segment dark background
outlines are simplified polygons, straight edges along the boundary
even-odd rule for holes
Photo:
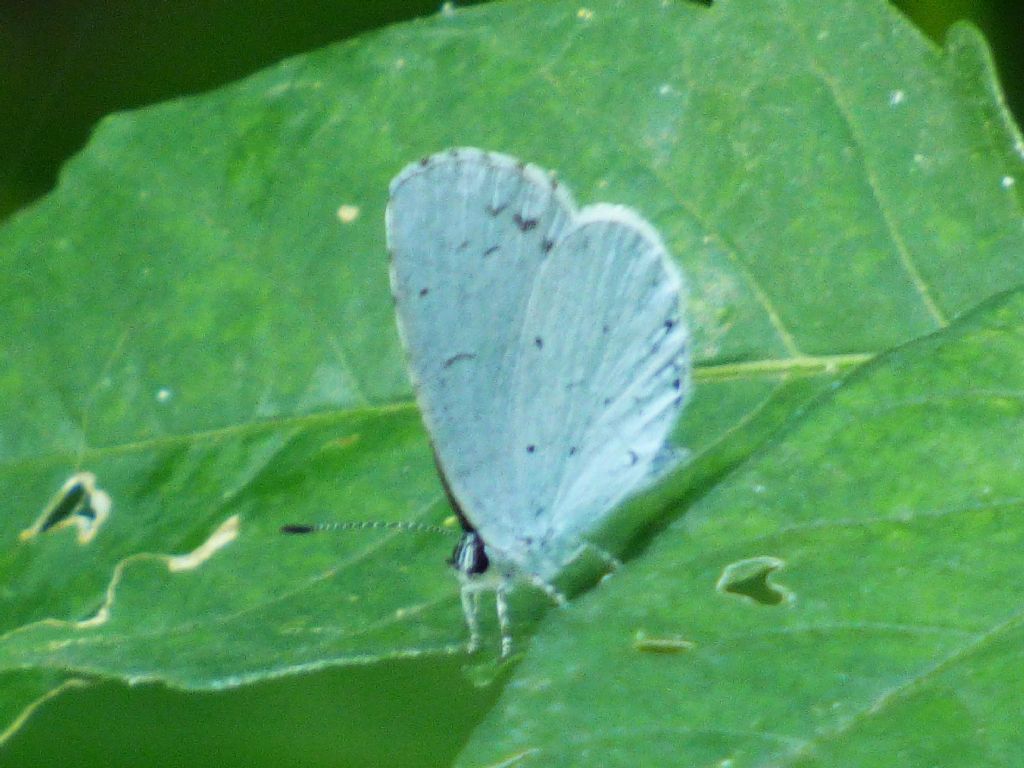
[[[0,0],[0,195],[0,220],[51,189],[62,161],[82,147],[96,121],[108,113],[203,91],[234,80],[284,58],[402,20],[439,12],[441,0],[47,0]],[[940,42],[949,24],[963,17],[980,27],[992,46],[1010,106],[1019,119],[1024,113],[1024,2],[1020,0],[905,0],[895,3],[928,35]]]

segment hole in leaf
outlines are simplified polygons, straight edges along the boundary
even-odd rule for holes
[[[209,559],[221,549],[238,537],[240,517],[236,514],[229,517],[214,531],[208,539],[190,553],[169,558],[168,563],[168,569],[173,572],[193,570]]]
[[[53,500],[40,520],[39,531],[44,532],[51,529],[75,514],[79,513],[88,506],[88,498],[89,492],[82,481],[77,478],[72,478],[69,482]]]
[[[785,563],[782,559],[769,556],[760,556],[735,562],[726,566],[716,586],[718,592],[733,594],[762,605],[778,605],[792,600],[792,594],[784,588],[770,581],[771,574],[784,567]]]
[[[33,525],[19,535],[22,540],[29,539],[47,531],[64,528],[73,525],[77,527],[77,539],[80,544],[88,543],[96,534],[109,515],[112,505],[110,496],[96,485],[96,476],[90,472],[78,472],[71,476],[45,507]]]

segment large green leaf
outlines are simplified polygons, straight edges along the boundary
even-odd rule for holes
[[[1017,292],[992,302],[945,330],[886,355],[854,374],[769,447],[753,457],[662,533],[646,555],[556,616],[534,643],[516,678],[467,750],[465,764],[478,765],[522,754],[524,765],[598,764],[608,766],[658,765],[889,766],[897,754],[902,766],[1014,765],[1024,749],[1020,687],[1024,679],[1024,591],[1018,578],[1024,539],[1024,294]]]
[[[467,761],[528,749],[569,764],[584,741],[645,756],[630,740],[650,727],[650,760],[675,732],[706,727],[702,712],[680,712],[646,671],[634,679],[669,723],[641,720],[635,697],[606,699],[610,713],[589,729],[574,725],[594,704],[570,684],[542,686],[548,665],[596,678],[631,664],[695,664],[693,653],[653,660],[623,644],[619,618],[648,633],[687,636],[717,620],[740,621],[736,604],[716,596],[670,604],[678,622],[639,622],[636,614],[678,594],[706,595],[710,572],[757,554],[785,559],[784,581],[802,609],[819,589],[873,597],[857,574],[877,552],[834,519],[856,519],[824,481],[795,474],[822,450],[811,441],[853,405],[823,395],[856,364],[930,331],[1024,277],[1020,184],[1024,147],[1000,101],[984,47],[971,30],[961,27],[940,53],[883,3],[730,0],[710,7],[675,1],[512,2],[453,12],[295,59],[221,91],[107,119],[64,173],[57,191],[1,230],[0,491],[5,500],[0,555],[0,712],[9,717],[79,677],[162,681],[185,688],[217,688],[321,666],[462,653],[466,637],[443,536],[364,532],[313,540],[279,538],[280,523],[308,519],[442,521],[449,515],[408,385],[392,318],[382,220],[388,180],[406,161],[449,145],[483,145],[556,169],[581,200],[631,204],[658,225],[689,277],[698,387],[676,436],[693,454],[689,466],[623,512],[607,535],[613,547],[634,555],[621,576],[549,622],[537,600],[519,604],[518,646],[540,632],[510,690],[536,689],[526,709],[512,692],[491,723],[519,737],[485,729]],[[827,701],[841,713],[813,721],[804,689],[763,715],[786,726],[750,725],[744,703],[780,656],[745,671],[751,648],[739,644],[685,696],[699,700],[721,675],[729,716],[717,754],[775,754],[743,733],[780,732],[802,743],[872,699],[869,684]],[[929,440],[926,423],[883,455],[874,434],[849,423],[840,467],[866,495],[882,454],[893,476],[922,484],[929,476],[913,440]],[[113,503],[107,519],[87,541],[73,527],[32,527],[74,472],[90,472]],[[743,548],[809,502],[808,520],[832,579],[810,585],[793,567],[798,539],[773,539],[755,553]],[[919,656],[895,653],[874,681],[903,679],[980,630],[976,615],[914,638]],[[770,486],[774,505],[751,517],[749,467],[732,472],[756,451],[787,483]],[[814,671],[823,676],[844,674],[843,657],[869,652],[852,630],[823,646]],[[985,456],[970,423],[955,437],[948,424],[941,446],[961,445],[965,467]],[[602,627],[581,658],[563,628],[585,614]],[[879,488],[870,519],[903,502],[912,523],[928,508]],[[954,583],[934,577],[920,581],[924,604],[949,605]],[[748,621],[816,621],[777,605]],[[676,522],[701,536],[659,530],[698,501],[699,513]],[[919,372],[896,369],[902,386],[927,392]],[[929,545],[955,558],[951,539],[921,530]],[[883,369],[883,363],[855,389],[866,399]],[[795,667],[807,649],[806,633],[789,645]],[[688,552],[702,536],[709,542],[706,563]],[[894,542],[890,562],[913,557]],[[918,625],[895,614],[872,622]],[[983,376],[958,359],[959,377]],[[801,417],[780,442],[778,428]],[[859,615],[831,618],[854,626]]]

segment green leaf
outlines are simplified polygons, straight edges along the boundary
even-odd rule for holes
[[[465,754],[467,765],[494,764],[520,754],[524,765],[659,765],[886,766],[899,754],[901,765],[1012,765],[1022,750],[1020,687],[1024,658],[1024,594],[1019,579],[1024,523],[1024,292],[996,298],[942,332],[886,354],[852,375],[781,436],[717,486],[663,532],[644,556],[551,619],[486,723],[477,730]]]
[[[789,550],[741,551],[776,518],[733,514],[721,502],[756,463],[777,457],[774,515],[795,521],[786,504],[811,504],[803,518],[830,522],[850,512],[793,471],[817,449],[791,439],[826,427],[840,404],[829,388],[875,354],[936,330],[1024,276],[1021,186],[1024,146],[1000,100],[984,45],[969,28],[959,28],[942,54],[883,3],[726,0],[709,7],[677,0],[577,3],[532,0],[457,11],[299,57],[222,90],[106,119],[50,196],[0,229],[0,492],[6,503],[0,522],[0,713],[10,718],[68,681],[86,677],[215,690],[303,669],[462,653],[466,638],[454,579],[442,563],[452,543],[439,535],[364,531],[317,538],[280,538],[280,524],[325,519],[443,523],[449,514],[405,374],[388,292],[382,217],[389,179],[409,160],[451,145],[482,145],[556,169],[581,202],[627,203],[656,223],[689,277],[698,387],[676,436],[693,454],[685,469],[621,513],[606,534],[611,547],[632,556],[620,576],[563,612],[524,595],[516,605],[517,645],[528,657],[508,690],[521,692],[543,664],[571,671],[602,662],[591,683],[629,663],[691,664],[702,649],[652,661],[630,646],[637,630],[650,648],[743,609],[776,623],[828,587],[846,597],[877,542],[827,522],[816,542],[836,579],[810,586]],[[595,702],[565,682],[523,711],[510,696],[465,759],[539,749],[547,762],[574,763],[573,741],[552,712],[586,718]],[[744,677],[735,668],[719,755],[771,747],[756,733],[784,733],[801,745],[870,698],[876,689],[857,679],[830,721],[797,688],[765,726],[741,720],[768,667]],[[913,442],[928,439],[927,423],[885,452],[852,422],[844,462],[851,487],[867,495],[873,460],[909,483],[928,477]],[[972,615],[920,635],[889,638],[922,654],[895,654],[870,682],[914,676],[929,649],[957,647],[987,619]],[[612,755],[646,727],[633,695],[604,700],[619,710],[578,733]],[[617,629],[623,601],[643,610],[681,592],[706,599],[670,606],[676,621]],[[759,575],[755,561],[745,595],[713,591],[725,566],[760,556],[782,559],[784,568]],[[709,536],[721,529],[704,562],[663,568],[680,527]],[[605,628],[581,659],[564,627],[585,611]],[[865,644],[852,630],[814,673],[833,677]],[[961,583],[934,578],[926,603],[946,606]],[[944,424],[970,468],[986,451]],[[670,718],[668,693],[649,685],[636,695]],[[775,585],[788,597],[770,609],[746,604]],[[60,490],[91,475],[93,485],[75,501]],[[897,368],[898,385],[913,390],[927,383]],[[654,763],[665,733],[651,731],[646,753]],[[690,699],[719,684],[710,666]],[[899,501],[878,488],[876,516]],[[952,544],[938,533],[914,531],[938,549]],[[673,734],[707,724],[672,721]],[[807,635],[791,651],[802,664]],[[923,508],[906,499],[910,523]]]

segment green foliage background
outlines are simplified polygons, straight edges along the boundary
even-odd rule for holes
[[[805,72],[777,42],[779,19],[735,2],[722,32],[734,57],[708,57],[696,5],[663,27],[623,21],[659,55],[617,58],[637,83],[665,77],[666,92],[641,96],[586,69],[616,42],[613,2],[593,3],[604,38],[581,34],[570,3],[522,3],[462,17],[436,38],[429,23],[288,62],[215,94],[106,120],[90,149],[66,168],[59,191],[4,228],[4,388],[6,543],[66,473],[84,413],[102,442],[87,462],[143,526],[120,515],[94,547],[51,536],[33,549],[5,549],[7,615],[2,674],[6,724],[35,693],[61,684],[63,668],[134,682],[65,690],[12,737],[3,756],[13,764],[450,764],[492,764],[543,745],[536,764],[635,763],[638,755],[662,764],[685,742],[688,758],[782,753],[790,765],[871,765],[901,749],[906,765],[963,764],[983,746],[987,764],[1007,764],[1018,719],[1004,681],[1020,668],[1016,559],[1020,297],[994,295],[1022,283],[1019,192],[998,182],[1021,166],[978,39],[961,27],[941,56],[908,31],[870,3],[795,14],[780,26],[820,70]],[[679,430],[695,461],[621,518],[660,521],[623,573],[546,623],[522,663],[479,688],[453,651],[463,634],[451,582],[432,545],[401,536],[373,546],[284,541],[272,535],[278,523],[327,508],[360,520],[410,510],[431,521],[445,514],[389,325],[378,210],[395,164],[451,142],[495,145],[564,172],[581,199],[633,203],[660,226],[693,280],[699,391]],[[42,72],[55,60],[58,79],[6,78],[10,102],[35,98],[10,145],[11,208],[41,191],[52,177],[42,137],[59,125],[65,148],[81,136],[53,113],[92,93],[100,103],[76,108],[85,116],[230,81],[289,49],[267,31],[291,32],[301,51],[339,36],[309,22],[337,12],[337,4],[275,14],[224,5],[224,27],[198,11],[146,22],[137,8],[92,13],[86,35],[65,15],[76,56],[26,56]],[[707,596],[723,565],[772,555],[784,565],[769,578],[798,602],[771,610]],[[245,535],[197,571],[169,577],[163,554],[197,547],[228,511],[242,514]],[[567,112],[585,119],[556,135],[483,114],[473,82],[562,126]],[[112,620],[88,633],[46,617],[90,617],[116,563],[128,562]],[[198,373],[168,409],[153,409],[152,385],[169,371]],[[366,215],[350,229],[327,228],[339,188],[362,203]],[[609,97],[648,121],[620,123],[588,107]],[[174,692],[146,680],[203,688],[230,686],[251,676],[257,683],[223,692]],[[539,68],[568,30],[583,50]],[[537,105],[529,99],[561,79],[580,86]],[[13,73],[29,45],[6,24]],[[739,97],[731,84],[794,67]],[[113,70],[133,83],[123,102],[107,87]],[[676,126],[680,105],[662,96],[689,98],[688,113],[707,120]],[[321,366],[321,356],[358,360],[348,375]],[[274,675],[331,662],[349,666],[276,679]],[[148,27],[164,46],[123,41]],[[863,715],[882,690],[886,718]],[[32,19],[32,7],[6,5],[10,18]],[[373,148],[347,164],[338,147]],[[332,634],[355,615],[360,632]],[[525,17],[537,36],[513,36]],[[965,725],[984,724],[984,737],[965,735]],[[888,77],[908,78],[900,97]],[[792,366],[773,376],[770,358]],[[395,14],[435,10],[403,4]],[[848,377],[855,365],[895,348]]]
[[[0,130],[0,217],[50,189],[60,164],[83,144],[94,123],[106,114],[212,88],[240,77],[283,58],[392,23],[437,12],[440,0],[241,0],[229,4],[188,0],[172,3],[140,3],[135,0],[58,0],[41,4],[30,0],[0,0]],[[927,34],[940,43],[950,24],[961,19],[973,22],[990,42],[1012,112],[1024,115],[1024,6],[1016,0],[901,0],[895,3]],[[462,1],[455,4],[464,7],[478,3]]]

